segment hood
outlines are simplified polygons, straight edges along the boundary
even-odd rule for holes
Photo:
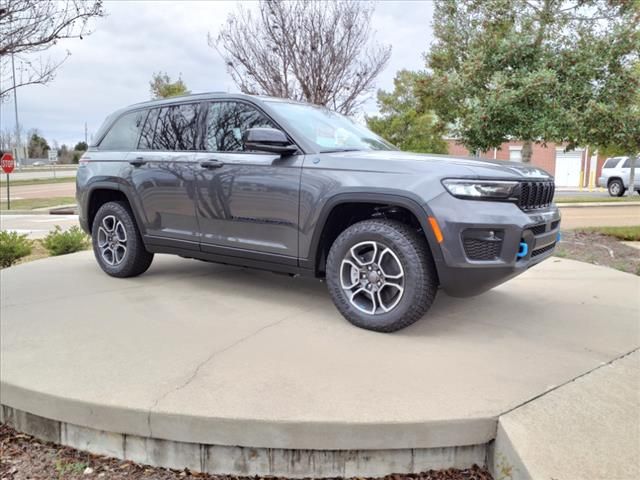
[[[486,159],[482,158],[432,154],[425,154],[397,151],[357,151],[332,154],[372,162],[394,162],[398,168],[390,168],[394,170],[402,170],[402,165],[413,171],[421,165],[432,171],[440,171],[445,175],[451,175],[474,176],[490,178],[518,178],[545,179],[554,178],[550,174],[543,170],[534,166],[516,162]]]

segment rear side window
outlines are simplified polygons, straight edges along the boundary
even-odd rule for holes
[[[116,120],[100,143],[99,148],[102,150],[117,150],[126,151],[135,149],[137,144],[143,120],[146,113],[145,111],[138,111],[125,114]]]
[[[160,108],[159,112],[150,114],[141,142],[141,149],[148,143],[151,128],[154,133],[151,143],[151,149],[156,150],[177,150],[182,151],[199,150],[203,149],[201,136],[199,130],[199,104],[187,104],[185,105],[177,105]]]
[[[604,169],[613,168],[615,168],[620,161],[621,160],[619,157],[615,157],[607,160],[603,166]]]
[[[243,102],[230,102],[216,102],[210,104],[207,120],[207,126],[206,149],[210,151],[229,152],[243,151],[242,135],[248,128],[260,127],[277,128],[269,119],[256,108]]]
[[[631,166],[631,161],[634,160],[635,166],[636,167],[640,167],[640,158],[630,158],[632,157],[628,158],[627,159],[622,166],[622,168],[630,168]]]

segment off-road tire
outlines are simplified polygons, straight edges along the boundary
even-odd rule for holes
[[[152,262],[154,255],[145,249],[141,236],[134,217],[127,203],[120,201],[113,201],[105,203],[101,206],[95,216],[92,226],[92,239],[94,254],[98,263],[104,272],[111,276],[122,278],[138,276],[143,273],[148,269]],[[116,265],[109,265],[102,256],[98,242],[98,230],[104,218],[112,215],[122,223],[126,232],[127,241],[126,250],[124,257],[120,263]]]
[[[622,181],[623,180],[615,179],[608,183],[608,191],[611,197],[621,197],[625,194],[626,190]]]
[[[431,306],[437,293],[438,279],[434,261],[425,238],[413,228],[398,221],[383,219],[373,219],[359,222],[350,226],[341,233],[331,246],[326,265],[326,279],[330,295],[339,312],[352,324],[361,328],[381,332],[392,332],[405,328],[421,318]],[[354,245],[368,241],[379,242],[392,250],[400,261],[405,275],[403,295],[395,307],[388,312],[373,314],[364,313],[352,305],[347,293],[343,290],[340,279],[342,261]]]

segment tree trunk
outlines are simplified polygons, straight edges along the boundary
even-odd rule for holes
[[[521,154],[521,159],[523,163],[530,163],[532,156],[532,145],[531,141],[525,141],[523,144]]]

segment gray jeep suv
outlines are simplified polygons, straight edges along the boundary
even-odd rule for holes
[[[77,178],[77,197],[82,228],[92,235],[96,261],[107,274],[118,277],[136,276],[148,270],[155,253],[170,253],[189,258],[324,278],[336,307],[351,322],[360,327],[389,333],[418,321],[433,303],[438,287],[454,297],[479,294],[515,276],[550,256],[558,238],[560,215],[553,203],[554,187],[553,177],[540,169],[518,163],[401,152],[368,129],[324,108],[280,99],[237,94],[209,93],[136,104],[111,114],[95,136],[95,142],[81,158]]]

